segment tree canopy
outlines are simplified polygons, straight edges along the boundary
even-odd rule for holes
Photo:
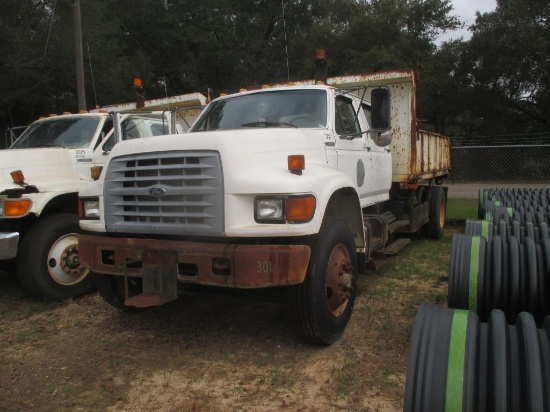
[[[437,35],[463,25],[454,14],[450,0],[139,0],[80,0],[82,25],[87,107],[133,101],[132,78],[142,78],[148,99],[199,91],[205,93],[209,87],[218,92],[231,92],[251,84],[310,78],[314,72],[312,60],[315,49],[325,48],[331,76],[411,67],[420,70],[418,115],[429,129],[453,135],[476,134],[497,134],[512,131],[534,132],[547,129],[549,121],[550,77],[550,33],[549,28],[550,6],[546,0],[498,0],[495,12],[477,15],[470,39],[437,44]],[[77,110],[73,32],[73,0],[4,0],[0,20],[0,124],[3,128],[27,124],[41,115]]]

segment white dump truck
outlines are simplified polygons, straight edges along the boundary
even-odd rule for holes
[[[93,113],[66,114],[40,119],[31,124],[25,131],[8,149],[0,150],[0,262],[15,262],[18,279],[25,290],[32,295],[50,299],[62,299],[80,295],[90,290],[94,283],[87,268],[81,265],[78,255],[78,238],[80,231],[78,221],[78,192],[85,182],[92,181],[91,168],[103,165],[115,143],[113,124],[119,125],[119,136],[122,140],[169,134],[188,130],[187,122],[197,118],[199,109],[183,110],[186,106],[193,107],[204,103],[205,99],[197,99],[198,94],[194,94],[188,99],[181,95],[178,102],[170,102],[174,108],[179,103],[180,111],[151,111],[146,108],[138,112],[110,112],[104,110]]]
[[[405,236],[424,228],[429,237],[441,237],[445,225],[446,189],[439,185],[450,170],[450,141],[444,136],[417,130],[415,111],[415,78],[412,69],[332,78],[323,85],[308,81],[251,90],[216,98],[205,109],[187,134],[122,142],[113,149],[100,179],[84,186],[79,195],[82,231],[79,244],[81,262],[95,274],[99,293],[109,303],[124,310],[163,304],[178,297],[178,291],[187,284],[211,285],[232,288],[287,287],[292,317],[299,333],[310,342],[329,345],[343,333],[353,311],[358,274],[368,265],[376,266],[387,255],[395,253],[411,239]]]

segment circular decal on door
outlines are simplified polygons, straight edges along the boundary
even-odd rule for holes
[[[364,164],[362,160],[358,160],[357,165],[357,186],[360,187],[364,184],[365,174],[365,168]]]

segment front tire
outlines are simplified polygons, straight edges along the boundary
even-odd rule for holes
[[[290,287],[290,304],[293,320],[299,334],[308,341],[317,344],[329,345],[336,341],[342,334],[350,319],[353,309],[357,287],[357,255],[353,236],[347,224],[341,220],[330,220],[324,224],[314,243],[305,281],[302,284]]]
[[[78,216],[73,214],[63,213],[48,216],[37,222],[29,230],[21,241],[16,261],[17,275],[20,283],[26,292],[34,296],[50,299],[64,299],[79,296],[92,291],[94,284],[88,269],[81,264],[78,257],[78,242],[80,230]]]

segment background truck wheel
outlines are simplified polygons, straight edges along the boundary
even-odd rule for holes
[[[443,237],[446,218],[446,199],[444,189],[440,186],[430,186],[428,190],[430,195],[429,212],[429,219],[424,228],[426,236],[427,236],[433,239],[439,239]]]
[[[291,286],[290,291],[290,305],[294,322],[299,334],[307,340],[314,343],[328,345],[337,340],[342,334],[350,319],[353,309],[357,286],[357,257],[353,235],[345,222],[338,220],[332,220],[324,224],[314,243],[305,281],[301,285]]]
[[[29,294],[48,299],[64,299],[78,296],[90,292],[93,288],[93,280],[88,269],[81,265],[78,256],[78,241],[80,230],[78,222],[78,216],[73,214],[55,214],[38,221],[27,233],[21,242],[16,262],[18,279],[22,286]]]
[[[125,293],[124,276],[119,276],[98,274],[94,274],[95,282],[98,292],[103,299],[113,307],[129,312],[140,311],[144,309],[124,305],[125,299]],[[141,283],[141,279],[137,278],[128,278],[128,288],[129,296],[141,293],[142,289]]]

